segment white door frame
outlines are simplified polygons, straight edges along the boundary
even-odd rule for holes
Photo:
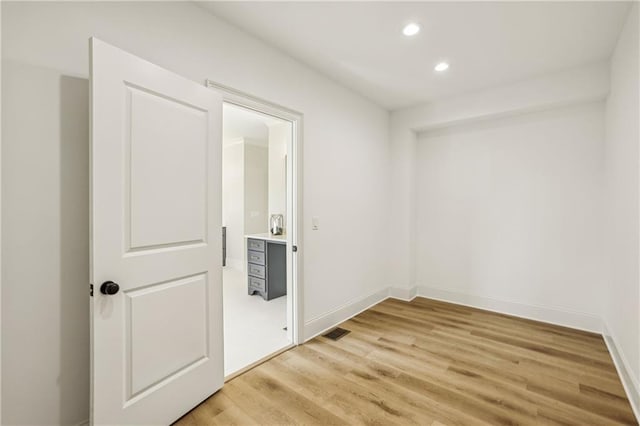
[[[291,199],[291,205],[287,201],[287,246],[288,250],[287,259],[291,259],[287,267],[287,275],[292,281],[292,322],[292,342],[295,346],[304,342],[304,319],[303,310],[304,306],[303,291],[303,213],[302,202],[303,198],[302,187],[303,114],[282,106],[215,82],[207,79],[204,85],[221,93],[224,102],[276,117],[292,123],[292,134],[291,146],[287,146],[287,192],[292,195],[286,198]],[[293,247],[297,247],[297,251],[293,252]]]

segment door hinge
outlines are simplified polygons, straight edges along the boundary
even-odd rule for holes
[[[93,295],[94,292],[94,288],[93,284],[90,284],[90,297],[93,297],[94,293]]]
[[[295,252],[299,251],[298,250],[298,249],[297,245],[293,245],[292,247],[292,251]]]

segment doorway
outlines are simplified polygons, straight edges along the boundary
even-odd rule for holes
[[[296,206],[301,198],[299,164],[301,115],[208,83],[206,88],[149,62],[92,37],[90,44],[91,66],[91,284],[90,289],[91,423],[110,424],[168,424],[222,387],[225,380],[222,244],[222,125],[224,102],[290,122],[284,133],[290,135],[284,160],[285,212],[277,222],[280,230],[261,237],[252,231],[245,240],[246,280],[240,284],[254,300],[267,302],[284,296],[285,313],[274,323],[285,328],[281,351],[301,341],[301,259],[297,251],[301,210]],[[254,318],[251,330],[228,362],[251,350],[258,335]],[[268,282],[279,282],[269,274],[270,261],[280,266],[281,288],[270,288]]]
[[[294,170],[292,158],[295,142],[295,123],[262,108],[250,107],[226,100],[223,105],[222,170],[223,279],[224,345],[224,376],[229,379],[297,343],[295,331],[296,305],[295,267],[293,263],[295,223]]]

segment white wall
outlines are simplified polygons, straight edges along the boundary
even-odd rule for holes
[[[224,144],[222,152],[223,173],[222,182],[223,191],[222,196],[222,216],[223,226],[226,226],[226,246],[227,266],[240,270],[244,270],[243,264],[244,260],[244,148],[243,138],[231,144]]]
[[[87,114],[88,38],[93,35],[202,84],[207,78],[304,113],[303,183],[304,239],[300,245],[304,277],[304,312],[306,321],[321,320],[326,314],[389,285],[385,276],[389,249],[384,232],[389,219],[389,178],[388,113],[382,109],[269,46],[210,15],[192,3],[78,3],[2,3],[2,60],[14,70],[4,77],[2,99],[3,123],[12,122],[12,128],[3,128],[2,184],[3,232],[2,238],[3,274],[2,324],[3,424],[73,424],[88,418],[88,301],[86,297],[88,274],[88,161]],[[62,89],[62,78],[79,77],[84,90]],[[322,218],[320,230],[310,232],[312,215]]]
[[[88,303],[89,263],[89,220],[88,81],[51,70],[19,63],[3,61],[2,197],[2,264],[3,305],[2,310],[2,424],[74,424],[87,417],[89,377],[89,307]]]
[[[604,103],[598,102],[465,124],[427,132],[418,137],[416,156],[417,283],[420,287],[514,303],[599,316],[603,273],[602,228],[602,210],[604,118]]]
[[[269,158],[268,185],[269,198],[268,203],[268,218],[273,214],[282,214],[284,218],[285,230],[287,225],[286,216],[287,189],[286,186],[286,163],[287,147],[291,140],[292,132],[292,127],[290,123],[286,122],[274,123],[269,126],[269,139],[268,154]]]
[[[606,126],[605,161],[607,221],[605,225],[608,256],[608,274],[606,282],[604,318],[608,330],[631,377],[635,391],[636,407],[640,409],[640,327],[639,220],[639,143],[640,139],[639,124],[640,119],[639,98],[639,55],[638,4],[632,8],[611,60],[611,91],[606,104]]]
[[[227,229],[226,239],[227,255],[227,266],[244,272],[245,258],[245,234],[267,233],[268,229],[268,169],[269,165],[268,150],[266,142],[247,138],[240,138],[232,141],[224,141],[222,160],[223,173],[222,216],[223,224]]]
[[[268,148],[265,146],[259,146],[250,142],[245,139],[244,156],[244,204],[245,208],[244,212],[245,220],[244,230],[245,234],[255,234],[268,232],[269,227],[268,220],[268,185],[269,167]]]
[[[528,112],[539,111],[604,99],[609,90],[609,63],[602,62],[539,77],[499,87],[494,87],[436,101],[410,108],[394,111],[391,115],[390,137],[392,166],[391,173],[391,197],[392,215],[395,225],[390,244],[394,249],[391,255],[388,281],[394,288],[394,294],[403,297],[410,297],[417,283],[416,266],[419,261],[416,257],[416,235],[413,231],[417,225],[415,213],[416,209],[416,132],[424,131],[478,121],[494,119]]]

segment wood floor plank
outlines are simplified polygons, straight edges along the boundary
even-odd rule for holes
[[[548,330],[542,331],[538,331],[534,328],[529,326],[517,327],[504,327],[504,321],[499,322],[495,322],[487,320],[474,322],[468,315],[463,317],[464,322],[457,321],[457,325],[464,324],[466,329],[491,332],[497,332],[502,335],[517,338],[524,338],[531,342],[550,345],[558,349],[562,349],[570,352],[600,359],[609,360],[609,355],[606,346],[602,340],[598,341],[589,341],[569,339],[564,336],[558,336],[548,332]],[[402,315],[398,319],[402,320],[405,315],[413,319],[424,320],[424,315],[419,308],[413,311],[406,309],[401,309]],[[429,317],[438,318],[442,320],[450,319],[453,315],[444,313],[439,309],[435,309]],[[383,306],[376,306],[369,311],[375,313],[394,313],[393,308],[386,308]]]
[[[601,335],[424,298],[417,298],[410,302],[388,299],[340,325],[352,332],[337,341],[319,337],[280,355],[229,381],[224,388],[175,423],[180,426],[276,424],[333,425],[508,425],[638,425]]]

